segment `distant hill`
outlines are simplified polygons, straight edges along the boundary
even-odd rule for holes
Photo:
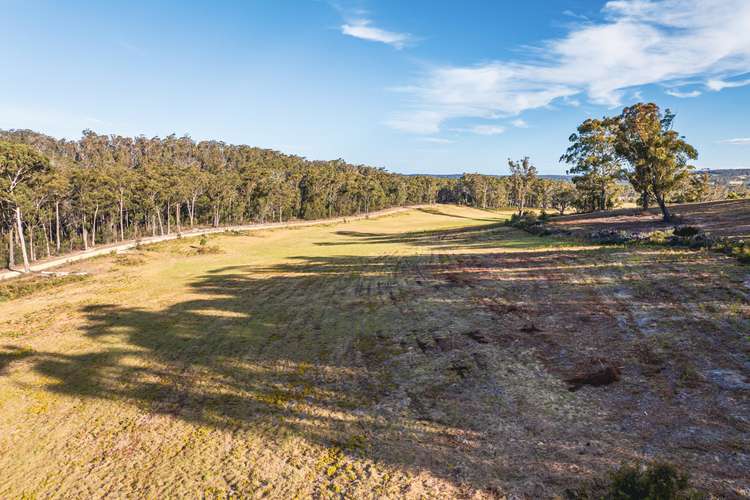
[[[750,186],[750,169],[698,169],[697,173],[707,172],[714,183],[722,185],[746,185]],[[570,181],[573,176],[561,174],[542,174],[538,177],[553,180],[565,180]],[[439,178],[454,179],[460,178],[464,174],[407,174],[413,176],[421,175]],[[493,177],[505,177],[508,175],[496,175]]]
[[[406,174],[412,176],[426,176],[438,178],[455,179],[461,178],[463,174]],[[542,174],[538,176],[541,178],[555,180],[571,180],[572,176],[567,175],[553,174]],[[493,177],[506,177],[509,175],[493,175]]]
[[[703,169],[699,172],[707,172],[711,180],[716,184],[730,186],[739,186],[743,185],[750,186],[750,169]]]

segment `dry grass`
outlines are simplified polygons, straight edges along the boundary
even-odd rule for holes
[[[191,253],[188,242],[169,242],[124,263],[115,256],[73,266],[96,273],[87,280],[0,303],[0,483],[0,497],[51,496],[350,498],[553,496],[624,461],[657,458],[679,464],[709,491],[726,496],[748,494],[748,338],[750,310],[745,268],[722,256],[665,249],[602,248],[531,236],[500,224],[506,215],[455,207],[437,207],[373,220],[244,236],[218,236],[210,240],[221,254]],[[617,363],[620,381],[570,392],[564,381],[593,358]]]

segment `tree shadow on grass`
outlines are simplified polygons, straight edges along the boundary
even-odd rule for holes
[[[416,472],[423,470],[463,488],[543,496],[562,491],[580,473],[603,472],[614,463],[656,453],[661,457],[678,456],[713,480],[741,475],[742,467],[727,457],[720,471],[706,456],[689,458],[670,441],[681,427],[720,428],[727,439],[739,439],[729,423],[715,421],[703,388],[681,393],[682,400],[664,396],[647,382],[632,343],[643,336],[633,332],[642,320],[621,307],[647,299],[655,323],[680,315],[678,279],[689,280],[690,302],[729,300],[730,295],[718,295],[714,282],[690,278],[706,271],[702,262],[663,262],[656,258],[627,263],[617,255],[622,249],[554,249],[478,254],[441,252],[440,241],[454,237],[454,245],[471,246],[482,233],[465,229],[396,235],[345,235],[378,243],[434,244],[432,255],[296,257],[293,262],[264,268],[242,266],[219,268],[190,282],[191,298],[159,309],[102,304],[84,306],[86,336],[102,341],[100,352],[79,354],[39,353],[34,369],[52,380],[47,388],[58,393],[129,403],[142,410],[224,430],[249,429],[275,424],[319,446],[336,447],[351,458],[364,458]],[[621,361],[626,382],[604,389],[570,393],[562,380],[593,355]],[[714,338],[693,338],[694,328],[674,349],[701,347],[706,361],[730,362],[711,342],[727,341],[725,331],[712,324]],[[659,370],[665,384],[675,383],[677,364],[666,359]],[[729,453],[718,444],[713,453]]]
[[[432,215],[436,215],[446,217],[465,219],[480,222],[495,222],[501,219],[499,217],[489,218],[479,218],[447,213],[441,210],[433,208],[419,208],[418,211]]]
[[[341,246],[367,244],[402,244],[413,246],[431,247],[435,250],[446,251],[452,251],[485,248],[500,248],[510,245],[525,244],[528,248],[537,247],[553,241],[546,241],[518,230],[507,227],[504,223],[494,223],[480,226],[468,226],[451,229],[416,231],[393,233],[367,233],[352,231],[336,231],[335,235],[347,237],[345,241],[326,241],[316,242],[317,246]]]
[[[13,363],[32,356],[34,352],[30,350],[10,345],[0,346],[0,375]]]

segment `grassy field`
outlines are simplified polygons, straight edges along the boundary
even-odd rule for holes
[[[691,472],[694,484],[723,497],[750,495],[749,268],[721,255],[653,247],[598,247],[529,235],[501,224],[507,214],[442,206],[375,219],[335,225],[211,237],[206,245],[184,240],[70,266],[90,276],[43,287],[31,281],[0,294],[0,497],[215,497],[330,498],[555,496],[626,461],[662,459]],[[618,365],[622,379],[609,385],[571,390],[565,380],[601,360]]]

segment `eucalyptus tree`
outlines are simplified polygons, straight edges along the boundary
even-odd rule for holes
[[[576,191],[576,187],[572,184],[568,182],[563,182],[558,184],[551,197],[551,204],[562,216],[569,207],[574,205],[577,196]]]
[[[24,198],[24,192],[33,191],[35,181],[49,169],[49,160],[40,153],[29,146],[22,144],[16,144],[0,141],[0,201],[4,206],[5,210],[12,210],[15,215],[16,228],[22,252],[24,271],[29,272],[29,260],[24,235],[21,205]],[[9,232],[9,246],[13,245],[13,233],[12,228]]]
[[[646,196],[650,193],[655,199],[662,213],[664,221],[669,221],[672,216],[665,202],[671,193],[689,178],[693,166],[688,162],[697,158],[697,150],[672,128],[675,116],[668,108],[663,113],[655,103],[639,103],[624,109],[619,118],[615,146],[617,152],[631,167],[630,177],[634,188]]]
[[[537,181],[537,169],[530,161],[529,157],[525,157],[520,160],[514,161],[508,158],[508,163],[511,174],[511,183],[515,200],[519,215],[523,214],[527,201],[527,199]]]
[[[591,210],[604,210],[608,208],[610,199],[616,189],[616,183],[623,176],[622,159],[615,148],[618,138],[619,118],[606,118],[599,119],[587,119],[577,128],[577,132],[568,137],[571,144],[559,160],[574,165],[568,172],[574,175],[573,181],[584,196],[591,201]]]

